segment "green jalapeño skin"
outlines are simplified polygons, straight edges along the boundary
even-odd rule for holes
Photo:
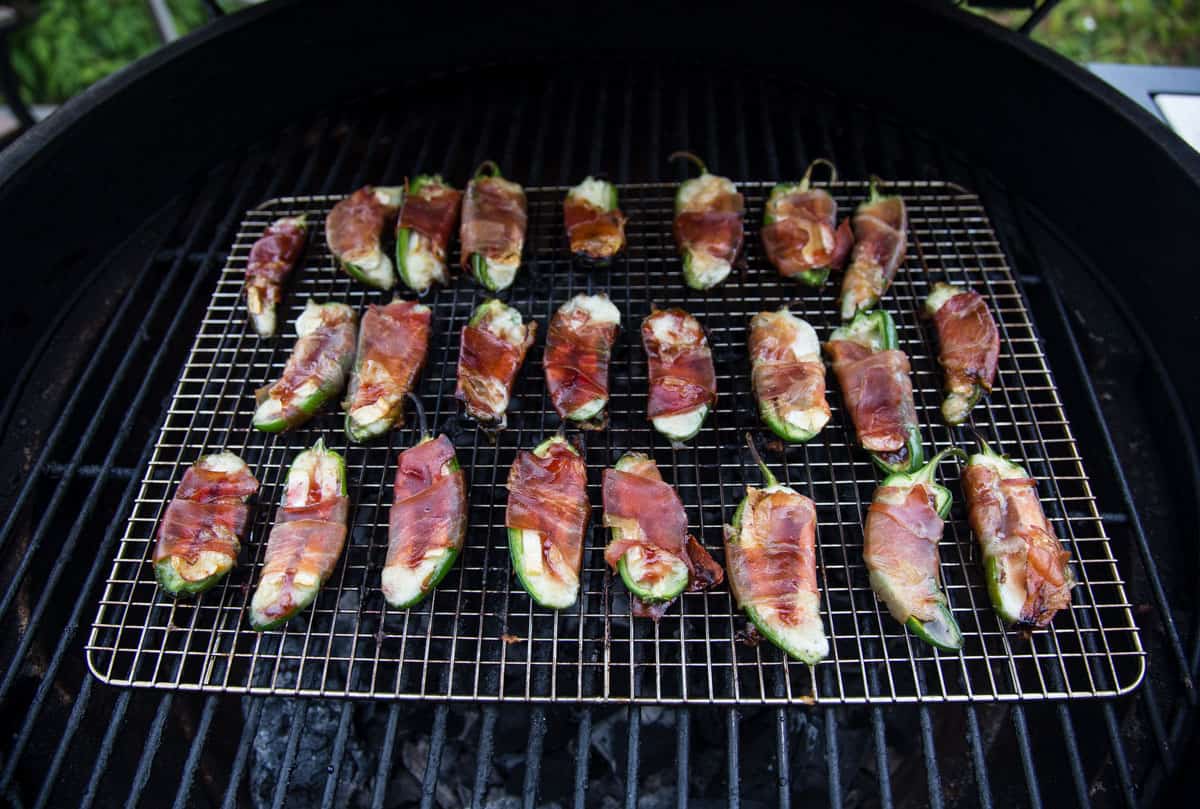
[[[527,202],[522,186],[504,178],[494,161],[485,161],[478,169],[467,187],[463,204],[460,232],[462,266],[481,286],[492,292],[502,291],[511,286],[520,267],[527,225]]]
[[[744,199],[730,179],[709,173],[703,161],[689,152],[676,152],[669,159],[687,159],[701,170],[700,176],[685,181],[678,188],[675,199],[674,234],[681,259],[684,281],[690,288],[702,291],[715,287],[729,276],[743,246],[744,234],[743,218]]]
[[[828,655],[829,646],[821,618],[815,554],[817,517],[813,501],[779,482],[759,457],[751,439],[746,437],[764,478],[765,489],[748,486],[730,524],[725,526],[726,567],[731,589],[739,605],[762,636],[793,658],[814,666]]]
[[[937,466],[945,458],[965,459],[965,452],[956,448],[949,448],[940,452],[915,472],[889,474],[877,488],[864,525],[864,556],[872,588],[894,618],[905,625],[915,636],[942,650],[956,651],[962,648],[963,638],[940,583],[940,558],[938,546],[952,502],[951,490],[933,481]]]
[[[891,316],[883,309],[858,314],[851,322],[835,330],[825,346],[855,428],[858,442],[870,455],[874,463],[886,473],[908,472],[923,464],[923,451],[913,396],[908,357],[898,347],[896,331]]]
[[[331,252],[344,272],[359,282],[376,289],[389,290],[395,286],[396,278],[394,267],[382,245],[382,236],[386,228],[395,221],[403,200],[403,188],[365,186],[335,205],[326,218],[326,240]]]

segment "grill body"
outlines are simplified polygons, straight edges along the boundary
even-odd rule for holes
[[[1178,288],[1196,251],[1197,163],[1165,131],[1054,57],[941,7],[857,4],[765,22],[699,7],[686,21],[647,10],[636,25],[612,11],[568,24],[552,9],[498,38],[487,17],[461,10],[410,12],[286,4],[230,19],[98,88],[0,156],[0,211],[14,234],[4,306],[7,344],[45,359],[28,367],[5,437],[8,508],[3,529],[1,724],[13,731],[0,748],[0,789],[22,805],[484,805],[594,802],[741,805],[827,802],[831,805],[1167,805],[1193,735],[1197,660],[1194,413],[1182,413],[1197,381],[1188,371],[1196,320],[1163,305],[1160,290]],[[459,182],[479,160],[492,156],[529,185],[565,183],[600,166],[619,178],[677,180],[661,156],[682,144],[704,153],[714,170],[738,177],[797,177],[812,157],[829,156],[852,179],[874,174],[954,181],[979,192],[1040,333],[1134,604],[1150,659],[1147,682],[1132,698],[1089,705],[693,710],[392,705],[175,694],[149,695],[107,688],[86,673],[82,649],[86,626],[133,501],[176,376],[244,210],[275,195],[337,193],[364,181],[395,182],[416,166],[442,166]],[[581,29],[601,51],[566,49]],[[823,31],[802,49],[789,32]],[[1130,273],[1153,255],[1153,273]],[[1111,205],[1117,197],[1161,205]]]

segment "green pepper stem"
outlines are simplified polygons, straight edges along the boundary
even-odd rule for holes
[[[672,153],[668,158],[669,162],[680,158],[685,159],[691,162],[699,168],[702,174],[707,174],[709,173],[705,164],[701,159],[692,152],[682,150]]]
[[[923,466],[910,476],[912,485],[933,483],[934,475],[939,464],[945,457],[953,457],[964,462],[967,458],[967,454],[962,449],[955,447],[950,447],[941,451],[934,456]]]
[[[808,166],[802,178],[800,185],[802,191],[808,191],[811,177],[814,168],[819,165],[823,165],[828,167],[830,171],[829,183],[836,183],[837,179],[837,170],[835,165],[830,161],[824,158],[816,158]]]
[[[978,431],[972,430],[973,433],[976,440],[980,446],[980,450],[983,455],[996,458],[1003,458],[1003,456],[998,453],[992,448]]]
[[[425,410],[420,400],[415,394],[410,391],[406,394],[412,403],[417,415],[418,427],[422,440],[430,436],[427,423]]]
[[[317,439],[312,448],[312,451],[323,453],[327,450],[322,436]]]
[[[767,466],[756,448],[752,434],[747,431],[746,436],[747,445],[757,466],[761,470],[765,482],[768,487],[778,485],[778,480],[773,474]]]
[[[497,164],[491,160],[484,160],[475,171],[474,178],[478,179],[486,177],[502,177],[502,174]],[[486,175],[483,173],[488,169],[490,173]]]
[[[869,202],[875,202],[883,198],[886,196],[879,191],[879,186],[885,182],[881,178],[873,174],[869,176]]]

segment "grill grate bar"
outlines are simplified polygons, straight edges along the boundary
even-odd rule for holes
[[[968,728],[968,738],[971,754],[971,758],[976,785],[976,791],[979,797],[981,809],[990,809],[993,805],[988,765],[987,765],[979,723],[977,709],[972,704],[965,708]]]
[[[690,763],[691,711],[687,708],[681,708],[676,710],[676,803],[677,809],[686,809],[689,803],[690,783]],[[730,709],[731,714],[736,709]]]
[[[893,806],[889,759],[882,708],[874,705],[871,709],[871,716],[873,739],[880,803],[881,809],[889,809]],[[973,715],[974,709],[968,705],[967,710]],[[973,749],[979,751],[979,747],[973,744]]]
[[[379,766],[376,774],[375,785],[372,801],[372,809],[383,809],[393,759],[400,716],[400,704],[392,704],[389,709],[384,741],[379,757]]]
[[[740,805],[740,753],[739,736],[740,714],[737,710],[728,710],[727,715],[727,771],[728,793],[728,806],[732,809],[737,809]]]
[[[135,809],[149,780],[154,761],[161,744],[163,731],[174,700],[174,695],[169,693],[161,696],[157,710],[139,760],[125,805],[126,809]]]
[[[1011,715],[1015,732],[1019,743],[1019,749],[1023,773],[1025,779],[1027,793],[1032,809],[1041,809],[1042,803],[1040,787],[1033,762],[1034,757],[1024,710],[1022,706],[1017,705],[1013,707]]]
[[[625,790],[625,809],[638,809],[638,777],[640,754],[641,709],[636,706],[629,706],[628,711],[628,743],[626,755]]]
[[[542,755],[546,724],[544,708],[536,705],[530,712],[529,733],[525,755],[525,770],[522,791],[522,802],[525,809],[535,809],[537,802],[537,794],[540,783],[540,772],[542,761]]]
[[[488,775],[491,769],[492,753],[494,748],[495,730],[498,712],[497,708],[493,705],[487,705],[483,709],[476,760],[475,777],[473,787],[471,805],[477,809],[483,806],[486,793]]]
[[[592,727],[592,711],[590,707],[586,707],[580,712],[576,743],[573,802],[575,809],[585,809],[588,789],[588,776]]]
[[[205,699],[199,723],[189,746],[189,750],[180,780],[175,799],[172,805],[173,809],[186,809],[198,766],[218,704],[218,695],[208,695]]]
[[[296,761],[296,756],[302,731],[307,717],[308,702],[303,700],[293,700],[289,702],[290,712],[290,719],[288,735],[284,756],[280,769],[280,776],[276,782],[271,805],[272,809],[281,809],[286,801],[287,790]]]
[[[445,745],[447,719],[449,708],[448,704],[444,703],[439,705],[435,711],[425,770],[422,780],[421,787],[420,805],[422,809],[431,809],[435,804],[436,789],[439,779],[441,760]]]
[[[95,801],[100,784],[108,769],[108,763],[117,740],[119,732],[123,725],[130,701],[131,692],[125,691],[120,694],[108,719],[108,723],[105,734],[98,751],[87,786],[80,801],[80,806],[84,809],[91,806]]]
[[[1073,785],[1075,790],[1077,804],[1082,807],[1090,806],[1091,802],[1076,733],[1068,706],[1060,703],[1057,707],[1057,712],[1063,732],[1063,738],[1071,771]]]
[[[329,771],[322,797],[322,809],[328,809],[334,805],[340,780],[342,764],[353,717],[354,703],[346,700],[342,705],[337,732],[329,765]]]

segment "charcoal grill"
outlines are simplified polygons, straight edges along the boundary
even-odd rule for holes
[[[219,23],[130,75],[102,86],[0,156],[0,219],[16,232],[9,266],[45,268],[33,278],[14,276],[3,305],[10,343],[31,356],[18,402],[4,412],[9,509],[0,537],[3,549],[2,636],[0,790],[18,805],[543,805],[786,805],[815,801],[838,805],[1174,805],[1187,791],[1195,748],[1194,680],[1198,662],[1195,421],[1179,402],[1193,400],[1198,380],[1186,373],[1195,321],[1164,313],[1157,287],[1183,277],[1197,253],[1193,229],[1200,167],[1169,135],[1045,53],[941,7],[857,4],[771,25],[696,8],[689,21],[602,14],[576,23],[629,55],[597,67],[545,46],[567,24],[554,9],[512,29],[509,52],[494,46],[494,27],[467,28],[432,11],[410,49],[394,47],[414,12],[378,10],[369,31],[326,9],[317,28],[305,16],[311,4],[285,4]],[[441,168],[458,183],[488,156],[531,187],[566,184],[597,170],[622,183],[678,181],[661,156],[681,145],[704,154],[713,169],[739,179],[797,177],[813,156],[831,157],[846,177],[880,176],[956,183],[978,194],[1036,332],[1032,335],[1053,376],[1148,655],[1145,682],[1126,698],[1043,704],[589,707],[313,700],[144,691],[106,686],[86,671],[84,644],[184,363],[245,211],[272,197],[340,193],[368,180],[393,183],[420,167]],[[272,75],[303,52],[305,81],[280,83],[270,105],[244,76]],[[691,67],[687,24],[725,31],[728,42]],[[1027,141],[1014,123],[1032,104],[1043,133],[1088,130],[1088,139]],[[1170,202],[1141,208],[1110,205],[1114,189]],[[826,34],[798,52],[783,36],[801,24]],[[158,128],[127,125],[152,97],[160,103]],[[406,61],[463,68],[432,75]],[[875,83],[883,64],[893,79],[882,93]],[[110,146],[107,161],[94,160],[97,142]],[[928,332],[910,332],[928,356]]]

